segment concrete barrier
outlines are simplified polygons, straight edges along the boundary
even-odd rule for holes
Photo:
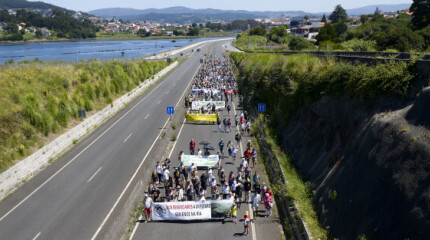
[[[19,162],[4,172],[0,174],[0,199],[2,199],[18,187],[25,181],[35,175],[49,165],[52,160],[58,157],[62,153],[71,147],[75,141],[87,135],[112,116],[118,112],[124,107],[145,91],[145,89],[158,80],[164,75],[173,69],[178,65],[177,61],[155,74],[153,79],[148,79],[132,90],[116,100],[112,104],[107,106],[86,119],[71,129],[23,160]]]

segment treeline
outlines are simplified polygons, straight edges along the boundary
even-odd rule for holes
[[[317,44],[322,48],[327,48],[335,50],[370,51],[388,51],[417,52],[430,51],[430,4],[423,4],[423,0],[415,0],[410,9],[413,13],[412,17],[400,12],[396,18],[385,18],[377,7],[374,14],[366,15],[362,15],[360,18],[361,25],[355,28],[348,28],[348,24],[352,24],[347,19],[346,12],[339,4],[330,16],[331,22],[322,27],[317,38]]]
[[[0,22],[6,22],[7,26],[4,29],[7,33],[4,40],[22,40],[26,30],[18,31],[18,24],[25,23],[26,28],[32,26],[39,28],[46,28],[51,31],[55,31],[55,36],[59,38],[77,39],[94,38],[96,37],[96,32],[99,30],[97,26],[87,19],[79,20],[72,17],[69,12],[65,12],[59,9],[53,9],[51,16],[45,17],[40,14],[23,10],[18,10],[16,15],[9,14],[7,10],[0,10]],[[39,32],[38,37],[42,37]]]
[[[104,61],[65,65],[52,65],[6,66],[0,69],[0,84],[4,90],[0,92],[0,141],[0,172],[3,171],[17,159],[31,154],[31,149],[37,148],[44,144],[42,136],[58,132],[68,127],[70,122],[78,120],[78,109],[86,109],[87,111],[98,110],[111,103],[118,97],[133,89],[145,80],[153,76],[169,64],[165,61],[138,61],[129,63],[113,61]]]
[[[290,50],[298,51],[306,49],[309,50],[314,50],[316,47],[312,42],[308,41],[301,37],[293,36],[287,32],[287,26],[283,25],[276,27],[272,27],[268,32],[264,24],[263,24],[254,28],[249,31],[237,35],[236,47],[238,47],[241,49],[251,51],[283,51],[287,49]]]
[[[344,96],[361,100],[373,100],[383,96],[406,95],[415,76],[410,63],[392,61],[386,64],[379,64],[375,66],[369,66],[364,64],[356,65],[305,55],[284,56],[280,54],[230,53],[230,57],[237,68],[239,88],[243,95],[256,102],[267,103],[267,112],[276,119],[287,119],[293,111],[304,104],[309,104],[318,100],[323,96],[340,97]]]

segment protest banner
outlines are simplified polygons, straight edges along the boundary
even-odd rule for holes
[[[211,219],[211,201],[187,201],[185,202],[170,202],[154,203],[152,206],[152,219],[156,221],[171,220],[192,220]]]
[[[206,107],[208,109],[212,109],[212,104],[213,106],[215,103],[215,107],[217,110],[221,110],[225,108],[225,102],[223,101],[193,101],[192,104],[192,108],[190,109],[197,111],[201,109],[202,107]]]
[[[205,122],[212,122],[216,123],[217,121],[218,114],[208,114],[190,113],[186,113],[186,118],[187,122],[200,122],[198,121]]]
[[[183,155],[182,158],[182,162],[184,165],[185,166],[191,166],[193,162],[197,167],[215,167],[216,163],[217,165],[219,161],[219,159],[218,155],[199,156],[193,155]]]

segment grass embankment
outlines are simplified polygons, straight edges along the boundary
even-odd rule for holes
[[[260,127],[267,139],[268,145],[272,152],[278,156],[288,184],[280,187],[281,192],[286,193],[285,198],[291,198],[299,211],[300,217],[307,223],[314,238],[327,236],[326,231],[319,225],[317,215],[312,202],[313,195],[311,183],[305,182],[295,168],[291,159],[280,146],[282,141],[281,131],[275,127],[281,124],[287,124],[290,117],[299,107],[315,102],[325,95],[336,98],[344,97],[353,98],[364,101],[374,100],[380,97],[399,96],[405,96],[414,78],[413,62],[409,63],[392,61],[386,64],[380,64],[373,66],[369,66],[362,64],[355,65],[350,63],[336,62],[331,59],[324,59],[307,55],[300,55],[286,56],[279,54],[237,53],[230,53],[230,57],[237,70],[237,79],[240,91],[244,98],[244,103],[254,107],[259,103],[267,103],[266,124]],[[259,125],[258,120],[253,126]]]
[[[112,61],[54,65],[48,64],[5,65],[0,70],[0,172],[4,171],[16,161],[29,155],[69,127],[70,123],[78,121],[78,109],[85,109],[89,112],[99,110],[111,103],[117,98],[129,91],[167,66],[168,62],[162,61],[149,62],[141,60],[142,61],[126,62]]]
[[[261,116],[253,123],[253,132],[256,134],[254,138],[258,149],[260,162],[262,160],[267,168],[268,162],[263,152],[270,151],[277,156],[280,162],[285,179],[288,184],[282,184],[274,183],[274,191],[277,198],[283,199],[287,199],[291,207],[297,208],[299,217],[305,221],[311,234],[314,239],[328,239],[328,233],[321,225],[318,221],[318,217],[314,206],[312,202],[313,195],[311,183],[303,181],[300,175],[295,168],[290,157],[279,147],[278,137],[275,131],[267,126],[262,121],[263,116]],[[267,146],[270,150],[264,148],[261,142],[262,137],[266,140]],[[289,224],[289,221],[285,220],[284,224]],[[288,232],[289,236],[293,235],[293,232]],[[259,136],[261,131],[263,136]],[[266,170],[269,172],[272,170],[268,169]],[[254,128],[259,128],[258,131]]]
[[[245,98],[267,103],[268,114],[275,119],[286,121],[292,112],[302,105],[311,103],[325,96],[340,97],[345,96],[362,100],[372,100],[382,96],[406,95],[415,75],[412,61],[411,63],[390,61],[389,63],[370,66],[363,64],[354,64],[342,62],[336,62],[329,58],[325,59],[303,54],[301,55],[284,56],[280,54],[264,54],[230,53],[231,58],[238,71],[238,83]]]

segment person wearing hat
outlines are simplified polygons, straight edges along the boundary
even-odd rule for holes
[[[246,211],[244,217],[243,215],[244,226],[244,230],[243,234],[247,233],[246,234],[246,236],[249,236],[249,230],[250,218],[249,213],[250,212]]]
[[[236,203],[233,202],[233,204],[231,209],[232,223],[233,221],[236,225],[237,223],[237,211],[238,207],[237,207]]]
[[[151,197],[147,194],[145,194],[145,196],[143,200],[144,204],[144,208],[145,222],[147,222],[151,221],[151,209],[153,201]]]
[[[265,217],[271,216],[272,212],[273,200],[271,196],[270,197],[269,193],[266,193],[265,196],[265,201],[266,215]]]

